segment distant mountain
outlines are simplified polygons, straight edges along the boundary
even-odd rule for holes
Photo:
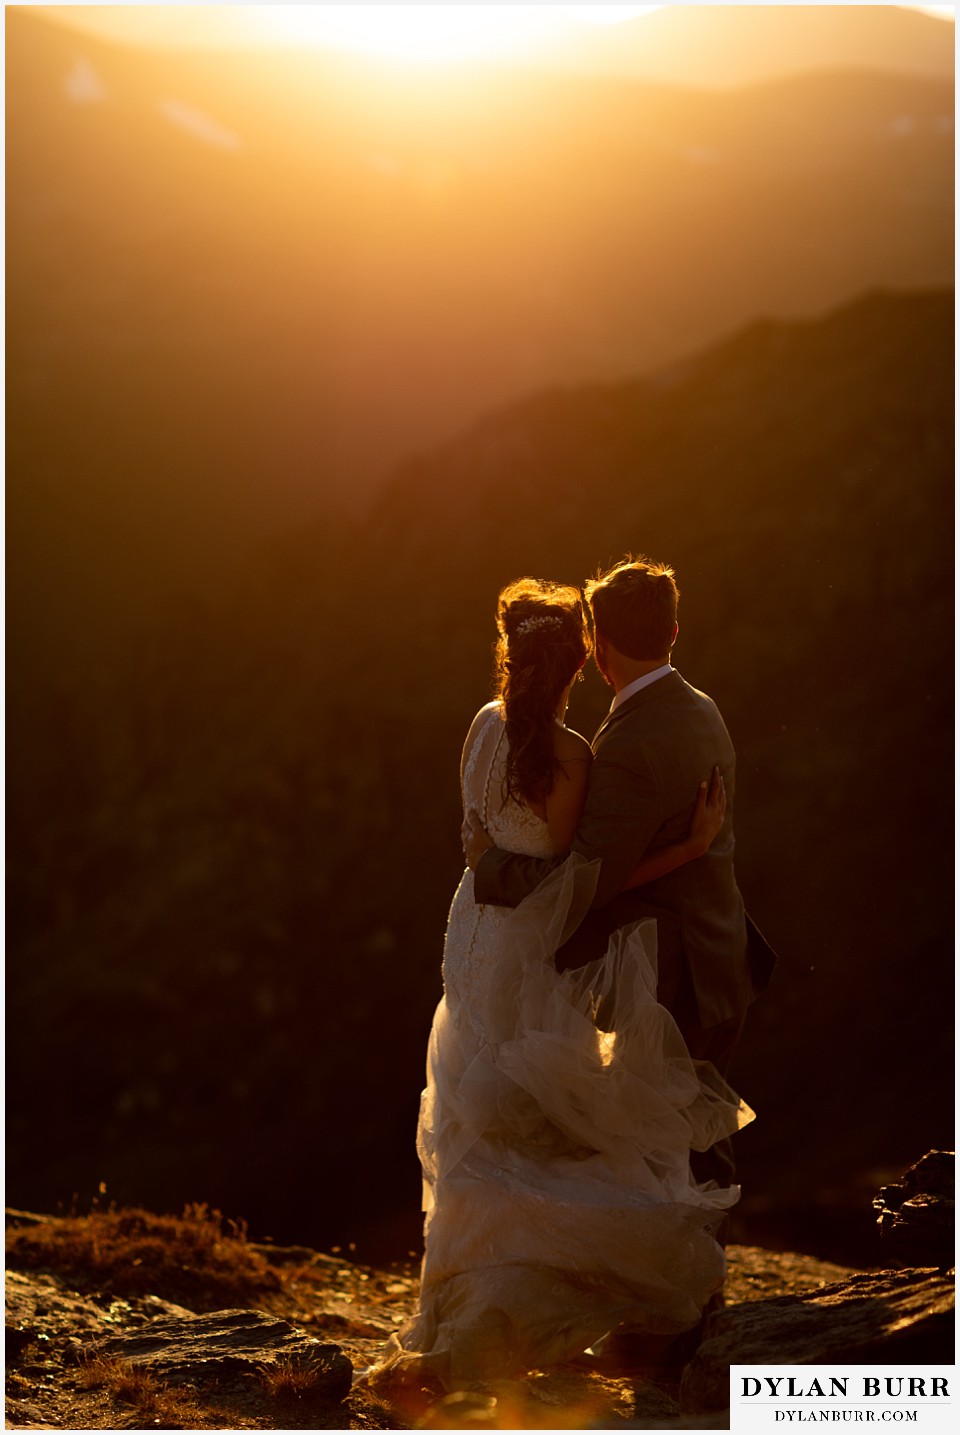
[[[212,55],[135,51],[78,36],[18,7],[6,13],[7,460],[9,576],[17,613],[31,616],[26,641],[57,665],[87,636],[150,613],[168,593],[214,592],[258,537],[322,511],[333,497],[356,507],[405,453],[439,443],[486,409],[552,384],[610,382],[678,359],[759,316],[814,316],[872,286],[907,288],[953,282],[953,91],[949,80],[860,73],[821,73],[740,92],[707,95],[636,83],[464,68],[445,78],[398,80],[375,66],[302,55]]]
[[[732,88],[822,70],[866,69],[952,80],[954,69],[954,24],[901,6],[789,4],[729,5],[666,4],[652,14],[611,27],[583,25],[565,49],[557,49],[551,58],[581,72],[601,73],[693,87]]]
[[[948,1145],[952,1129],[954,308],[952,292],[872,293],[818,320],[755,322],[722,343],[640,381],[553,388],[489,413],[450,442],[408,461],[364,516],[327,515],[250,555],[240,581],[213,601],[172,604],[105,663],[11,687],[8,722],[8,1188],[12,1203],[35,1209],[106,1180],[112,1199],[178,1208],[196,1198],[248,1216],[255,1231],[321,1243],[377,1229],[405,1251],[418,1226],[413,1130],[447,906],[460,872],[457,766],[464,730],[488,692],[496,589],[523,571],[574,582],[631,548],[675,562],[682,591],[677,668],[718,700],[737,748],[737,869],[749,908],[780,954],[780,971],[748,1027],[736,1080],[761,1117],[739,1140],[746,1189],[766,1205],[764,1240],[771,1240],[804,1172],[804,1238],[815,1242],[811,1191],[848,1188],[865,1170],[909,1164],[917,1150]],[[572,724],[592,733],[610,696],[593,673],[575,694]]]

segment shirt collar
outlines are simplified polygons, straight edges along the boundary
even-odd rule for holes
[[[672,672],[672,665],[668,662],[650,672],[633,681],[620,690],[614,698],[610,708],[611,713],[615,711],[639,691]]]

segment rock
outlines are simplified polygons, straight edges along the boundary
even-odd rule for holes
[[[882,1187],[873,1202],[882,1240],[891,1259],[904,1266],[937,1266],[945,1269],[954,1263],[955,1192],[955,1152],[934,1151],[928,1153],[904,1173],[900,1182]]]
[[[51,1428],[49,1424],[44,1423],[43,1412],[39,1407],[23,1400],[8,1398],[5,1404],[5,1412],[7,1428],[30,1429],[34,1430]]]
[[[104,1331],[104,1312],[92,1299],[67,1290],[56,1278],[45,1274],[24,1273],[8,1269],[5,1278],[6,1327],[8,1331],[31,1330],[35,1339],[68,1326],[75,1334],[88,1342],[97,1339]],[[14,1334],[12,1355],[16,1353],[17,1338]]]
[[[76,1365],[84,1359],[89,1346],[121,1327],[142,1324],[161,1315],[191,1317],[193,1313],[184,1308],[151,1296],[120,1300],[82,1295],[66,1288],[56,1277],[42,1273],[30,1273],[7,1270],[5,1281],[5,1330],[7,1363],[16,1363],[31,1345],[54,1348],[63,1360]]]
[[[726,1306],[731,1306],[746,1302],[809,1291],[815,1288],[844,1282],[858,1273],[855,1268],[825,1261],[813,1256],[789,1251],[771,1251],[757,1246],[731,1245],[727,1247],[727,1277],[724,1290]]]
[[[17,1325],[7,1323],[5,1327],[5,1354],[7,1364],[14,1363],[25,1350],[37,1340],[38,1332],[35,1327],[21,1324]]]
[[[681,1410],[686,1414],[717,1410],[729,1404],[729,1367],[733,1364],[795,1365],[876,1362],[953,1363],[954,1282],[936,1269],[869,1272],[832,1285],[794,1295],[733,1306],[710,1317],[701,1346],[684,1371],[680,1393]]]
[[[177,1383],[201,1384],[245,1374],[261,1374],[264,1369],[288,1363],[302,1371],[308,1367],[313,1378],[311,1395],[331,1401],[342,1401],[351,1389],[353,1367],[338,1346],[321,1342],[302,1333],[285,1320],[248,1310],[228,1310],[203,1314],[152,1319],[140,1328],[100,1342],[98,1352],[116,1357]]]

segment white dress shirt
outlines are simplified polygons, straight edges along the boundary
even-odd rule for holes
[[[636,679],[624,687],[615,695],[610,708],[610,713],[612,713],[636,693],[673,671],[671,663],[667,662],[654,670]]]

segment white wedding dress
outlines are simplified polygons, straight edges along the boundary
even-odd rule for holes
[[[379,1373],[414,1378],[432,1372],[449,1390],[478,1379],[513,1376],[571,1359],[623,1323],[634,1330],[670,1335],[697,1325],[704,1303],[723,1286],[726,1258],[713,1233],[740,1191],[696,1186],[690,1178],[689,1157],[753,1118],[711,1067],[691,1062],[673,1019],[656,1001],[656,924],[647,920],[615,936],[604,960],[558,976],[553,952],[590,904],[598,866],[572,855],[515,910],[474,903],[472,871],[465,872],[450,910],[443,961],[444,993],[432,1026],[417,1145],[424,1173],[425,1248],[418,1312],[392,1341]],[[532,855],[553,856],[546,824],[529,809],[502,796],[507,746],[500,705],[487,706],[464,768],[463,805],[477,809],[497,846]]]

